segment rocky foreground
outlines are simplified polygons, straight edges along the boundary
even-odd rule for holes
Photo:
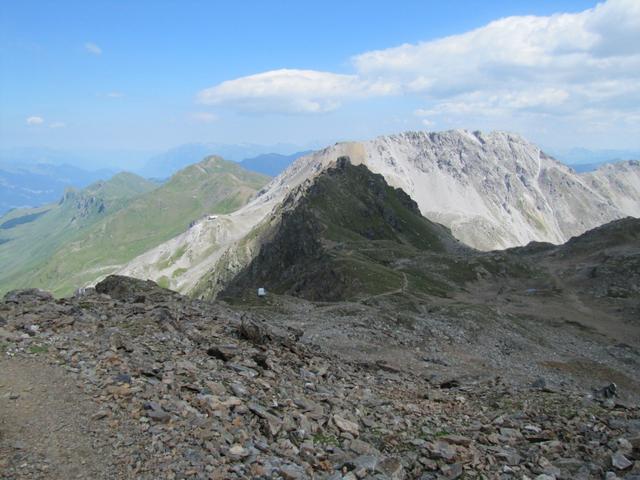
[[[640,410],[636,404],[617,399],[614,385],[591,394],[549,388],[543,383],[518,387],[497,378],[481,382],[435,381],[385,364],[358,364],[300,342],[301,331],[267,325],[249,313],[230,309],[224,304],[191,300],[147,282],[111,276],[94,289],[74,298],[56,300],[44,292],[33,290],[10,292],[0,306],[0,478],[270,479],[455,479],[460,478],[541,479],[640,479]]]

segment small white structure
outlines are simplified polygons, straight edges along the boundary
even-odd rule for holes
[[[214,220],[218,218],[218,215],[209,215],[208,218],[208,220]]]
[[[257,293],[258,297],[265,297],[266,295],[266,289],[262,287],[261,287],[257,289]]]

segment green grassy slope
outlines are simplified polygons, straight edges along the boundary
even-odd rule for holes
[[[0,294],[14,288],[28,286],[27,280],[32,272],[41,266],[58,248],[62,247],[71,239],[85,231],[97,222],[124,207],[132,198],[155,189],[157,185],[136,175],[128,173],[121,173],[106,181],[99,181],[82,190],[68,189],[58,203],[35,208],[13,210],[0,219]]]
[[[26,283],[48,289],[59,295],[68,294],[76,288],[112,271],[118,266],[186,230],[191,222],[211,213],[228,213],[242,206],[262,187],[269,181],[269,177],[245,170],[236,163],[225,161],[218,157],[209,157],[203,161],[188,167],[175,174],[168,182],[156,189],[131,201],[126,207],[101,220],[57,250],[46,263],[35,271],[26,279]]]

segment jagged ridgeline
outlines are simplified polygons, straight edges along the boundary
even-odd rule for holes
[[[629,161],[580,175],[548,156],[536,146],[516,135],[505,132],[484,133],[455,130],[444,132],[408,132],[380,137],[364,142],[342,142],[302,157],[271,182],[247,205],[212,222],[199,222],[197,226],[138,256],[122,268],[119,273],[140,278],[149,278],[180,292],[201,298],[213,299],[258,254],[263,244],[273,239],[284,213],[292,209],[309,185],[341,156],[349,156],[353,165],[363,164],[374,173],[381,174],[390,186],[400,188],[414,200],[425,218],[450,228],[453,236],[465,244],[484,252],[525,245],[533,240],[561,244],[574,236],[618,218],[640,215],[640,163]],[[378,294],[392,286],[405,285],[400,266],[407,275],[409,289],[415,290],[420,282],[417,276],[423,279],[420,290],[448,294],[450,280],[473,278],[479,273],[485,275],[481,268],[468,267],[469,259],[459,262],[447,258],[424,262],[417,261],[419,254],[400,258],[412,258],[411,267],[419,271],[418,275],[406,271],[406,265],[393,264],[387,259],[381,259],[394,270],[389,277],[380,277],[381,289],[372,289]],[[488,272],[498,272],[504,267],[480,255],[475,257]],[[403,243],[412,247],[416,253],[425,253],[405,238]],[[357,227],[360,219],[352,219],[348,227]],[[380,252],[374,261],[379,263],[384,252]],[[341,200],[334,199],[335,205],[341,205]]]
[[[289,194],[281,208],[278,221],[269,228],[260,227],[261,247],[253,260],[230,281],[220,295],[229,300],[251,301],[260,286],[274,293],[297,296],[311,300],[378,300],[446,298],[473,304],[487,302],[486,296],[499,295],[506,291],[529,295],[551,295],[555,300],[579,298],[585,303],[600,297],[608,306],[617,297],[618,314],[632,318],[640,305],[633,298],[640,295],[640,288],[637,270],[640,220],[631,218],[615,221],[579,236],[560,246],[546,243],[499,251],[485,252],[473,249],[456,240],[448,228],[422,216],[417,205],[403,190],[389,186],[382,175],[372,173],[365,165],[352,165],[348,157],[340,157],[335,165]]]
[[[533,240],[561,244],[574,236],[616,219],[640,215],[640,163],[627,160],[580,176],[520,137],[506,132],[407,132],[362,142],[341,142],[299,159],[273,181],[214,156],[179,172],[157,190],[127,196],[121,204],[85,201],[79,192],[75,202],[70,194],[64,204],[79,207],[61,217],[48,208],[15,211],[0,219],[0,292],[19,287],[44,287],[59,296],[93,283],[114,272],[143,279],[151,279],[164,286],[200,298],[212,299],[256,257],[263,245],[274,241],[285,214],[287,223],[299,202],[316,216],[317,229],[302,233],[315,235],[322,249],[305,251],[304,246],[295,246],[294,252],[275,256],[283,258],[287,279],[276,279],[281,291],[314,298],[363,298],[397,291],[447,296],[471,279],[503,271],[527,272],[520,258],[502,254],[455,253],[446,249],[450,234],[425,233],[440,223],[450,229],[453,237],[482,252],[525,245]],[[392,187],[401,188],[416,204],[389,194],[378,199],[352,186],[330,189],[327,179],[313,183],[337,158],[348,155],[353,165],[364,165]],[[331,254],[322,261],[313,257],[322,279],[330,287],[333,274],[344,280],[338,296],[331,288],[304,287],[320,280],[294,280],[292,265],[296,248],[302,251]],[[437,238],[447,255],[438,255],[438,241],[424,242],[425,238]],[[423,225],[417,212],[433,223]],[[367,211],[382,202],[382,210]],[[313,204],[305,196],[311,194],[316,200]],[[319,267],[328,260],[332,268]]]
[[[0,245],[0,293],[19,287],[37,287],[51,291],[57,295],[65,295],[116,270],[134,257],[188,229],[191,223],[209,214],[229,213],[242,206],[269,181],[269,177],[244,169],[236,163],[213,156],[178,172],[161,186],[131,174],[121,174],[106,182],[101,182],[84,190],[67,192],[59,204],[26,211],[13,212],[0,220],[6,228],[0,231],[0,237],[8,240]]]
[[[414,291],[445,295],[450,288],[448,269],[456,264],[458,255],[472,254],[472,249],[464,246],[454,238],[448,228],[428,220],[422,216],[416,203],[401,189],[389,186],[382,175],[372,173],[365,165],[352,165],[348,156],[339,157],[335,165],[316,177],[310,185],[303,185],[285,200],[281,220],[274,230],[264,235],[271,238],[264,243],[255,259],[235,277],[221,295],[225,298],[253,293],[254,287],[263,286],[272,292],[296,295],[315,300],[339,300]],[[425,262],[434,268],[422,268]]]

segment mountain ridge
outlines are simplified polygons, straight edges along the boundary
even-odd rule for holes
[[[366,294],[383,293],[387,287],[385,277],[393,276],[392,282],[407,283],[406,274],[397,275],[388,267],[390,262],[356,254],[361,250],[387,249],[386,256],[398,249],[398,263],[404,250],[428,251],[440,254],[449,251],[466,250],[446,228],[422,217],[416,203],[402,190],[388,186],[382,175],[371,173],[363,164],[352,166],[348,157],[340,157],[334,166],[323,171],[305,190],[299,201],[294,200],[299,192],[292,192],[283,203],[284,211],[273,233],[266,233],[267,240],[262,241],[259,253],[232,281],[221,293],[223,298],[236,296],[243,290],[252,296],[255,285],[265,285],[270,291],[297,295],[316,300],[344,300],[360,293],[359,285],[366,284],[373,289]]]
[[[37,269],[30,268],[28,285],[51,289],[58,294],[70,293],[76,288],[106,275],[135,256],[189,228],[190,224],[209,215],[230,212],[247,202],[269,179],[265,176],[245,170],[235,162],[228,162],[217,156],[210,156],[198,163],[190,166],[173,175],[171,179],[153,190],[133,199],[123,208],[99,221],[81,234],[70,237],[64,245],[60,245]],[[70,190],[62,201],[72,201],[75,194]],[[3,248],[8,249],[9,245],[4,243]],[[3,283],[2,288],[9,289]]]
[[[640,191],[634,188],[636,180],[640,181],[640,168],[632,163],[622,175],[616,166],[609,166],[611,181],[604,183],[602,170],[581,176],[517,135],[505,132],[484,133],[456,130],[445,132],[411,132],[381,137],[365,142],[342,142],[300,158],[262,189],[254,200],[231,215],[223,215],[215,222],[201,222],[167,242],[134,259],[118,272],[136,277],[156,279],[162,276],[171,279],[169,286],[182,292],[203,293],[197,286],[205,276],[209,284],[221,288],[259,252],[259,233],[279,220],[279,207],[286,197],[300,185],[306,185],[341,156],[349,156],[354,165],[364,163],[372,172],[382,174],[391,186],[401,188],[415,200],[426,218],[449,227],[456,238],[480,250],[512,247],[535,241],[562,242],[593,227],[630,214],[640,215]],[[157,267],[159,258],[171,258],[174,251],[187,251],[178,262]],[[620,193],[609,192],[621,175],[631,186]],[[616,204],[625,201],[624,210]]]
[[[0,238],[7,240],[0,243],[0,291],[6,291],[15,286],[30,284],[32,272],[56,250],[65,247],[70,240],[79,233],[85,231],[106,216],[123,208],[128,200],[156,188],[157,184],[148,181],[134,174],[122,173],[114,176],[109,180],[96,182],[83,189],[68,188],[57,203],[45,205],[37,208],[13,210],[0,218]]]

